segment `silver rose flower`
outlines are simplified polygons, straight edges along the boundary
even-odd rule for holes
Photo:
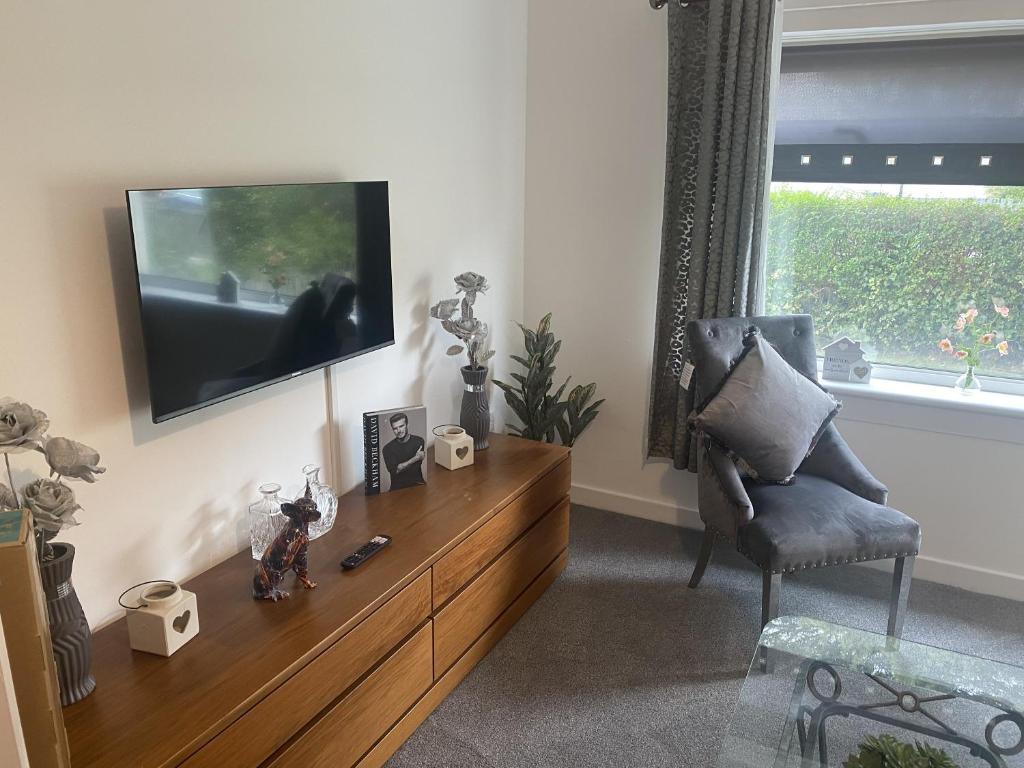
[[[55,533],[63,528],[79,524],[73,513],[80,508],[76,501],[72,489],[61,483],[48,479],[39,479],[25,486],[22,491],[25,506],[32,512],[35,529]]]
[[[16,453],[36,449],[49,425],[49,421],[46,414],[24,403],[3,397],[0,401],[0,453]]]
[[[95,475],[101,474],[107,470],[103,467],[98,466],[100,458],[98,452],[86,445],[63,437],[54,437],[46,440],[44,446],[46,458],[52,470],[58,475],[63,477],[80,479],[90,483],[97,481]]]
[[[460,303],[460,299],[446,299],[439,302],[430,308],[430,314],[431,317],[443,320],[449,320],[458,308]]]
[[[17,509],[19,506],[16,498],[12,490],[0,482],[0,511],[5,509],[10,510]]]
[[[485,292],[488,290],[489,286],[485,277],[472,271],[468,271],[458,275],[454,278],[457,288],[457,293],[462,292],[468,293]]]

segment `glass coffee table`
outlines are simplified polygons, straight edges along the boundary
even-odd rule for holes
[[[1024,669],[916,643],[802,617],[780,617],[765,627],[716,764],[717,768],[808,768],[812,766],[843,766],[868,738],[887,736],[912,745],[917,743],[947,752],[953,766],[1024,767]],[[853,766],[882,764],[856,761]]]

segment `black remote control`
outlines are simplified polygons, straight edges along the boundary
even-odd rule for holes
[[[377,553],[392,542],[392,537],[385,535],[377,535],[367,543],[341,561],[341,567],[345,570],[350,570],[355,568]]]

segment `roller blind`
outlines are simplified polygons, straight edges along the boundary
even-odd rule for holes
[[[778,97],[774,175],[775,180],[833,181],[840,177],[853,181],[897,181],[917,183],[1024,184],[1024,37],[994,37],[972,39],[784,48]]]

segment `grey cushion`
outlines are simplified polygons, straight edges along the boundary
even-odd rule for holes
[[[722,318],[695,320],[688,323],[687,330],[691,359],[695,366],[696,402],[700,402],[720,384],[744,349],[743,338],[750,325],[757,327],[765,339],[795,368],[809,378],[816,378],[817,368],[813,319],[808,315],[783,315],[740,318]]]
[[[920,547],[921,536],[919,524],[901,512],[865,499],[826,479],[801,473],[796,475],[792,484],[787,486],[761,484],[747,480],[745,485],[754,510],[754,518],[739,530],[737,540],[739,550],[764,570],[783,572],[842,563],[875,560],[917,555]]]
[[[786,483],[811,451],[818,439],[840,408],[840,404],[814,381],[795,369],[775,351],[756,329],[751,329],[744,342],[745,348],[729,374],[719,387],[690,419],[691,426],[699,432],[712,438],[738,460],[745,471],[756,479]]]

